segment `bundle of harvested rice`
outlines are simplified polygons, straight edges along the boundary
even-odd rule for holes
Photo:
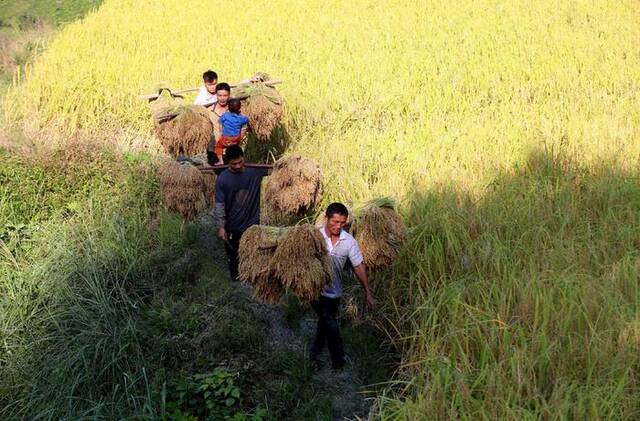
[[[309,303],[317,299],[325,286],[330,282],[333,272],[326,247],[324,238],[317,228],[310,224],[303,224],[290,229],[282,239],[278,241],[276,250],[271,260],[271,270],[281,282],[283,286],[290,288],[302,303]]]
[[[273,130],[277,127],[281,120],[283,115],[283,110],[282,106],[273,103],[263,96],[254,96],[245,100],[242,109],[244,114],[248,116],[250,120],[251,129],[258,139],[263,140],[268,140]]]
[[[253,296],[258,300],[270,304],[277,304],[280,302],[283,292],[283,288],[280,282],[275,277],[269,276],[265,276],[253,285]]]
[[[163,202],[169,211],[179,213],[188,221],[192,220],[205,208],[206,202],[203,190],[203,181],[201,172],[191,164],[187,162],[180,163],[175,161],[168,161],[159,168],[161,194]]]
[[[395,210],[395,201],[390,198],[379,198],[368,202],[355,212],[355,216],[351,231],[360,246],[366,266],[373,271],[383,270],[391,266],[399,251],[405,245],[407,238],[406,229],[399,215]]]
[[[266,82],[272,80],[272,78],[268,73],[264,72],[256,72],[253,77],[256,80],[262,82]]]
[[[217,176],[214,172],[209,171],[205,172],[202,172],[203,186],[204,193],[205,197],[206,205],[209,209],[213,208],[215,204],[215,185]]]
[[[176,116],[179,108],[183,106],[183,101],[179,98],[172,98],[167,92],[162,92],[159,98],[151,102],[150,105],[152,116],[154,124],[170,120]]]
[[[282,294],[283,288],[278,278],[272,273],[271,266],[271,260],[276,251],[278,239],[286,232],[287,228],[270,227],[261,225],[254,225],[245,231],[240,241],[239,250],[239,276],[242,281],[252,285],[254,296],[258,299],[265,302],[274,304],[278,302]]]
[[[179,103],[159,100],[152,103],[154,127],[156,135],[167,152],[174,156],[184,155],[191,156],[205,152],[214,128],[209,111],[204,107],[196,105],[175,105]]]
[[[294,215],[304,213],[314,208],[321,198],[323,177],[319,165],[313,161],[297,155],[289,157],[278,160],[275,164],[271,175],[267,181],[265,199],[266,204],[270,209],[270,213],[276,215]]]
[[[261,82],[256,82],[254,83],[242,83],[232,88],[231,93],[231,98],[237,98],[243,100],[251,97],[262,96],[264,97],[272,103],[278,105],[283,105],[282,95],[273,87]]]
[[[243,99],[242,109],[242,113],[249,118],[252,131],[259,140],[268,140],[274,128],[278,126],[283,116],[283,103],[282,98],[276,89],[259,82],[258,83],[244,84],[238,86],[232,89],[231,97]]]

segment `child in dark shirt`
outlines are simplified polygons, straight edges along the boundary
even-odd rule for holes
[[[229,109],[219,118],[220,132],[221,134],[217,140],[214,151],[218,159],[218,164],[223,164],[222,156],[224,149],[232,145],[238,144],[242,140],[242,128],[249,124],[249,118],[241,114],[240,115],[241,105],[241,100],[233,98],[229,100]]]

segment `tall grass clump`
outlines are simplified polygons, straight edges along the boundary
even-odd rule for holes
[[[416,192],[406,214],[411,227],[410,244],[391,278],[388,293],[397,312],[395,321],[389,325],[404,352],[400,378],[407,382],[395,399],[386,400],[382,410],[384,418],[414,419],[425,413],[436,419],[467,417],[478,419],[529,419],[541,417],[583,419],[633,419],[639,417],[640,360],[634,335],[640,310],[640,180],[638,172],[625,172],[606,162],[590,168],[565,157],[536,152],[513,171],[499,176],[480,200],[450,189]]]
[[[46,418],[119,417],[134,414],[151,416],[158,407],[150,404],[148,360],[142,353],[138,322],[140,306],[155,283],[161,281],[163,270],[163,256],[167,256],[167,245],[147,225],[158,204],[157,185],[152,179],[153,170],[140,168],[130,176],[119,179],[112,188],[94,189],[86,199],[71,210],[39,222],[36,229],[20,240],[22,244],[0,240],[0,404],[0,412],[5,419],[42,417]],[[25,185],[25,180],[13,179],[13,183]]]

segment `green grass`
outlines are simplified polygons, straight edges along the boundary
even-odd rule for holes
[[[78,162],[65,166],[53,166],[31,165],[23,158],[14,154],[0,150],[0,159],[4,162],[0,169],[0,227],[9,224],[36,224],[49,219],[64,212],[73,213],[78,204],[91,195],[93,191],[115,186],[115,181],[109,173],[103,172],[104,168],[98,168]]]
[[[0,3],[0,27],[6,27],[19,30],[24,30],[30,28],[35,24],[44,22],[56,26],[61,26],[82,17],[89,11],[98,7],[102,2],[102,0],[63,0],[57,1],[35,0],[2,0]]]
[[[83,16],[100,5],[103,0],[59,0],[55,1],[37,0],[0,0],[0,92],[4,91],[6,86],[16,81],[23,80],[26,67],[33,62],[45,50],[49,40],[59,29]]]
[[[640,288],[638,284],[640,265],[640,185],[637,173],[620,170],[613,162],[588,167],[561,154],[541,151],[533,154],[515,169],[497,177],[483,197],[476,198],[447,189],[414,193],[406,215],[411,225],[410,244],[390,281],[389,294],[398,318],[389,329],[397,329],[396,338],[404,353],[399,395],[383,404],[382,417],[409,419],[426,412],[439,419],[458,417],[479,419],[535,419],[541,416],[580,419],[634,419],[640,415],[638,392],[640,359],[637,323],[640,313]]]

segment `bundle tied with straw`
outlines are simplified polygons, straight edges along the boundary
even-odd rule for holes
[[[203,189],[205,197],[206,207],[209,209],[213,209],[215,206],[215,185],[217,177],[215,173],[211,171],[202,172],[203,185]]]
[[[185,155],[190,157],[205,152],[213,132],[213,125],[209,111],[205,107],[197,105],[183,105],[181,99],[161,97],[151,104],[155,132],[166,152],[174,156]]]
[[[307,304],[318,299],[323,289],[331,280],[333,272],[324,239],[319,230],[309,223],[290,228],[282,239],[278,241],[276,250],[271,259],[271,271],[280,281],[282,285],[292,290],[301,302]]]
[[[239,276],[241,281],[246,282],[252,285],[254,296],[261,301],[273,304],[278,303],[283,292],[283,288],[278,278],[272,273],[271,266],[271,261],[276,251],[278,239],[282,237],[286,232],[287,228],[272,227],[261,225],[254,225],[247,229],[241,238],[239,246]]]
[[[276,89],[261,82],[241,84],[231,89],[231,98],[237,98],[242,100],[242,113],[249,118],[252,131],[259,140],[268,140],[273,130],[277,127],[281,120],[283,115],[283,101],[281,96]]]
[[[206,206],[206,202],[203,190],[203,180],[201,172],[194,166],[187,162],[180,163],[175,161],[168,161],[159,168],[161,195],[164,204],[169,211],[179,213],[188,221],[192,221]]]
[[[373,271],[384,270],[391,266],[407,240],[406,229],[399,215],[395,210],[396,204],[392,198],[385,197],[372,200],[366,203],[356,211],[351,230],[361,249],[366,266]]]
[[[314,208],[321,198],[323,177],[322,172],[318,164],[311,160],[297,155],[279,159],[274,165],[272,173],[266,183],[265,201],[270,214],[278,216],[303,214]]]

